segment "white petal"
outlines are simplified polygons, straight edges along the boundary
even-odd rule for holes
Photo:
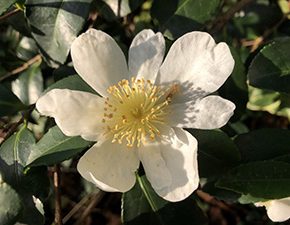
[[[128,71],[125,57],[122,51],[112,37],[101,31],[93,29],[90,29],[85,33],[76,38],[71,47],[71,54],[74,67],[78,74],[93,88],[100,94],[103,96],[107,96],[107,88],[112,85],[123,79],[128,79]]]
[[[76,136],[80,135],[87,140],[96,141],[100,136],[102,131],[101,129],[102,123],[101,123],[103,111],[102,109],[104,105],[104,99],[98,96],[93,94],[80,91],[76,91],[65,89],[53,89],[40,98],[37,102],[36,105],[37,110],[43,115],[49,116],[55,118],[56,123],[65,135],[70,136]]]
[[[165,41],[161,33],[156,34],[151,30],[144,30],[139,33],[136,36],[133,40],[129,50],[129,74],[136,77],[141,78],[149,79],[155,81],[156,77],[164,56],[165,48]]]
[[[101,141],[97,143],[82,156],[78,163],[77,168],[79,172],[84,178],[93,183],[101,189],[105,191],[114,191],[125,192],[129,190],[134,186],[136,178],[135,173],[139,166],[139,160],[136,155],[136,151],[133,149],[127,148],[126,145],[115,144],[108,140],[103,142]]]
[[[154,190],[164,188],[171,185],[172,181],[172,178],[169,169],[168,169],[161,153],[160,143],[155,143],[153,144],[149,144],[138,148],[139,158],[142,163],[143,166],[146,173],[147,178],[151,184]]]
[[[270,203],[266,205],[267,213],[270,219],[275,222],[282,222],[288,220],[290,217],[290,198],[283,198],[285,199],[274,200],[270,201]]]
[[[218,96],[208,96],[198,101],[194,101],[183,103],[173,104],[172,107],[172,113],[171,113],[168,121],[172,126],[188,128],[209,129],[214,129],[219,128],[225,125],[233,114],[235,106],[232,102],[222,98]]]
[[[179,128],[174,128],[173,131],[170,142],[163,142],[158,145],[155,144],[151,146],[149,144],[141,153],[141,160],[145,170],[146,175],[152,186],[155,189],[156,193],[165,199],[172,202],[181,201],[190,195],[198,186],[199,182],[197,158],[197,140],[187,132]],[[155,161],[160,162],[157,167],[154,163]],[[149,157],[151,153],[153,153],[153,157]],[[142,155],[148,155],[146,158]],[[153,163],[149,161],[153,159]],[[149,167],[153,164],[153,167]],[[156,161],[156,156],[158,157]],[[148,151],[148,153],[144,152]]]
[[[227,44],[223,43],[216,44],[213,38],[208,33],[195,31],[195,32],[188,33],[179,38],[171,47],[160,69],[160,73],[157,79],[157,83],[163,84],[175,82],[180,83],[183,96],[186,96],[192,94],[197,94],[204,96],[217,90],[225,81],[232,72],[234,65],[234,60]]]

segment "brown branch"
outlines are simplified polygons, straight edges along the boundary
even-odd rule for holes
[[[233,6],[226,12],[215,20],[213,23],[212,28],[212,33],[215,33],[221,30],[234,15],[235,13],[239,11],[247,5],[251,3],[256,0],[242,0],[238,2]]]
[[[289,15],[289,13],[285,14],[284,14],[282,18],[272,27],[264,31],[264,32],[262,36],[258,37],[253,41],[251,49],[251,52],[254,52],[264,41],[266,39],[279,28],[282,24],[287,18]]]
[[[22,124],[24,121],[24,117],[22,116],[20,120],[15,123],[12,124],[11,127],[9,127],[8,131],[3,133],[6,133],[2,136],[1,132],[0,135],[0,144],[7,139],[17,130],[18,126]]]
[[[101,201],[105,194],[105,192],[101,191],[99,191],[99,192],[93,195],[91,200],[89,204],[80,217],[75,223],[74,225],[79,225],[84,224],[83,222],[87,216],[91,213],[97,204]]]
[[[60,184],[60,167],[59,165],[55,165],[54,168],[55,169],[54,172],[53,177],[54,183],[55,201],[55,216],[54,221],[55,225],[62,225],[61,205],[61,201]]]
[[[217,206],[218,207],[226,211],[228,211],[233,212],[233,211],[228,205],[223,202],[219,201],[215,198],[207,193],[204,192],[200,190],[197,190],[196,193],[199,197],[200,198],[204,201],[210,204],[211,205]]]
[[[39,61],[41,61],[41,55],[39,54],[35,56],[19,67],[9,72],[1,77],[0,78],[0,82],[1,82],[6,79],[19,73],[22,72],[27,69],[33,64]]]
[[[9,17],[14,15],[21,11],[19,8],[17,8],[7,13],[2,16],[0,16],[0,21],[3,20],[4,20]]]

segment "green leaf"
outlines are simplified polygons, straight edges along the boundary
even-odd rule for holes
[[[250,162],[255,161],[270,160],[276,157],[279,157],[285,155],[290,154],[289,145],[290,147],[290,131],[288,130],[270,128],[261,129],[252,131],[248,133],[237,136],[234,142],[238,147],[241,153],[241,157],[243,162]]]
[[[43,79],[41,71],[39,65],[35,64],[28,69],[22,73],[20,74],[19,78],[12,82],[12,90],[15,95],[25,104],[27,105],[34,104],[40,96],[43,90]]]
[[[47,168],[36,168],[25,173],[24,172],[24,168],[27,164],[28,159],[35,141],[35,140],[31,132],[23,126],[20,130],[1,145],[0,150],[0,172],[3,178],[3,180],[13,187],[16,190],[20,197],[23,205],[25,205],[24,211],[20,216],[17,221],[28,225],[43,224],[44,220],[43,212],[36,208],[36,198],[40,197],[44,199],[48,196],[49,188],[49,180],[47,176]]]
[[[27,61],[34,57],[38,54],[38,48],[34,39],[30,38],[24,36],[20,41],[17,47],[16,51],[17,57],[24,61]],[[18,21],[19,23],[19,18]]]
[[[183,201],[174,203],[166,201],[157,195],[152,188],[145,176],[139,177],[138,175],[138,181],[133,188],[129,191],[123,194],[122,203],[123,201],[122,216],[124,225],[146,225],[150,224],[159,225],[201,225],[206,224],[206,219],[203,213],[196,204],[194,200],[189,198]]]
[[[34,145],[32,151],[31,155],[29,157],[28,162],[29,166],[49,165],[53,164],[58,163],[74,156],[82,151],[86,148],[91,145],[92,142],[86,141],[82,139],[82,138],[78,136],[72,137],[65,136],[57,126],[55,126],[48,131],[37,144]]]
[[[289,59],[290,57],[290,53],[288,50],[290,47],[290,38],[281,38],[264,47],[256,56],[251,63],[248,73],[250,85],[254,86],[259,88],[272,90],[282,92],[290,93],[290,63]]]
[[[32,35],[38,44],[43,54],[53,67],[54,63],[50,61],[51,58],[54,62],[62,64],[66,61],[72,42],[81,31],[87,18],[92,0],[81,0],[77,1],[65,0],[26,0],[26,15],[30,25],[32,33]]]
[[[23,208],[19,195],[16,192],[11,186],[4,182],[3,182],[0,177],[0,224],[7,225],[12,225],[16,223],[19,216]]]
[[[88,92],[95,94],[97,94],[95,90],[94,90],[78,75],[73,75],[62,79],[51,85],[45,90],[45,93],[53,89],[66,89],[83,91]]]
[[[278,199],[290,196],[290,188],[289,190],[290,182],[290,164],[284,162],[270,161],[258,161],[260,162],[255,162],[241,165],[235,168],[230,171],[217,182],[218,187],[238,192],[246,195],[250,194],[252,196],[257,198],[274,199]]]
[[[192,129],[188,131],[198,140],[198,155],[199,169],[199,173],[201,177],[213,177],[218,176],[225,173],[230,168],[234,166],[239,162],[240,158],[239,152],[233,142],[224,132],[217,130],[194,130]]]
[[[206,22],[212,19],[217,10],[219,6],[220,2],[219,0],[206,0],[208,1],[200,0],[175,0],[171,1],[161,0],[154,0],[151,11],[152,16],[158,20],[162,30],[166,36],[170,39],[175,39],[187,32],[204,28]]]
[[[241,195],[241,197],[237,200],[242,204],[246,204],[258,202],[263,202],[268,200],[264,198],[259,198],[251,196],[253,195],[248,194],[246,195]]]
[[[0,15],[7,11],[9,7],[13,5],[17,0],[3,0],[1,1],[0,2]]]
[[[0,117],[17,114],[15,113],[26,108],[26,106],[15,96],[11,90],[7,89],[4,85],[0,84]]]
[[[208,179],[207,181],[202,187],[202,191],[203,191],[220,200],[234,202],[236,202],[240,197],[242,195],[236,192],[220,188],[216,187],[215,183],[217,182],[217,179],[216,179],[209,181]]]

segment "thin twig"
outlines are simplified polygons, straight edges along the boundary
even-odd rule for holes
[[[247,5],[251,3],[256,0],[241,0],[234,5],[226,12],[221,16],[216,19],[213,23],[212,29],[212,33],[215,33],[221,30],[234,15],[235,13],[239,11]]]
[[[0,144],[7,139],[17,130],[18,126],[24,122],[25,118],[22,116],[20,120],[15,123],[13,123],[6,133],[1,137],[0,138]]]
[[[266,38],[267,38],[278,29],[287,18],[289,15],[289,13],[285,14],[284,14],[282,18],[273,26],[270,28],[266,30],[265,31],[262,36],[258,37],[254,40],[251,48],[251,52],[254,52],[263,42]]]
[[[99,192],[93,195],[90,203],[84,211],[80,217],[76,222],[74,225],[79,225],[84,224],[83,222],[86,217],[92,212],[95,207],[101,200],[104,197],[105,193],[106,192],[100,191]]]
[[[1,77],[0,78],[0,82],[1,82],[6,79],[19,73],[29,68],[29,66],[30,66],[35,63],[41,60],[41,55],[39,54],[35,56],[19,67],[9,72]]]
[[[197,190],[196,193],[199,197],[200,198],[204,201],[212,205],[217,206],[222,209],[226,211],[231,211],[229,212],[235,213],[228,205],[220,201],[219,201],[215,198],[207,193],[204,192],[200,190]]]
[[[55,169],[53,177],[54,179],[54,183],[55,201],[55,216],[54,221],[56,225],[62,225],[61,205],[61,201],[60,184],[60,167],[59,165],[55,165],[54,168]]]
[[[74,214],[78,212],[81,207],[90,199],[91,195],[87,195],[81,199],[82,200],[78,202],[69,212],[64,218],[63,216],[63,221],[62,219],[63,224],[67,223],[67,222]]]
[[[17,8],[7,13],[0,17],[0,21],[1,21],[7,18],[16,14],[21,11],[19,8]]]

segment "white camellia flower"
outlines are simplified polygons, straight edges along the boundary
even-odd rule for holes
[[[287,220],[290,219],[290,197],[286,197],[288,198],[277,199],[275,200],[271,200],[263,202],[259,202],[255,203],[255,206],[261,207],[264,206],[266,207],[268,217],[274,222],[282,222]]]
[[[234,65],[234,61],[229,49],[225,43],[216,44],[214,40],[209,34],[202,32],[194,32],[188,33],[181,37],[173,44],[164,61],[165,41],[161,33],[155,33],[151,30],[144,30],[135,37],[129,49],[128,67],[123,53],[112,37],[101,31],[90,29],[79,37],[72,43],[71,52],[74,67],[78,73],[100,96],[84,92],[65,89],[53,89],[39,99],[36,106],[40,113],[44,115],[54,117],[57,124],[66,136],[72,136],[79,135],[85,139],[98,142],[86,152],[79,162],[77,168],[83,177],[105,191],[113,191],[126,192],[134,186],[136,179],[135,173],[141,161],[148,179],[156,193],[168,201],[180,201],[189,196],[198,186],[199,182],[197,158],[197,140],[183,128],[215,129],[224,126],[232,115],[235,108],[233,103],[218,96],[209,95],[217,90],[225,81],[232,72]]]

